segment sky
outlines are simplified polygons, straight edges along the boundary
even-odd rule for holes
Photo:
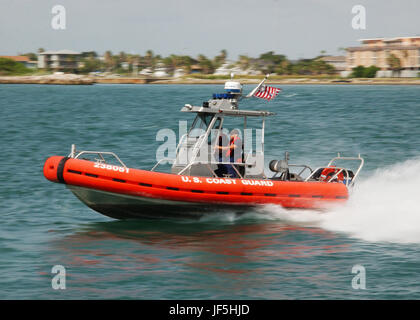
[[[33,0],[0,0],[0,55],[13,55],[36,51],[41,47],[47,50],[55,50],[66,49],[78,51],[95,51],[102,55],[106,50],[144,55],[149,48],[156,54],[164,56],[171,54],[196,56],[200,53],[212,58],[223,49],[227,50],[229,59],[234,59],[243,54],[256,57],[265,52],[273,51],[279,54],[285,54],[289,59],[310,58],[319,55],[321,51],[334,55],[343,54],[340,48],[359,45],[358,39],[367,38],[406,36],[420,35],[420,0],[219,0]],[[366,30],[356,30],[352,28],[352,8],[356,5],[363,5],[366,9]],[[66,28],[62,30],[54,30],[50,24],[55,15],[51,11],[56,4],[64,6],[66,14]]]

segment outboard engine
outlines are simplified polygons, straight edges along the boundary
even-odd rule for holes
[[[289,154],[290,153],[286,151],[284,160],[274,160],[270,161],[269,166],[270,170],[276,173],[280,173],[280,175],[279,179],[282,180],[287,181],[285,180],[290,180],[290,175],[288,161],[290,159]]]

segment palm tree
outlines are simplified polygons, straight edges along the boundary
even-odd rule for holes
[[[239,63],[240,67],[244,70],[248,69],[250,65],[250,58],[246,55],[240,55],[239,58]]]
[[[173,72],[177,69],[178,65],[181,64],[181,57],[180,57],[176,55],[172,54],[170,56],[163,59],[163,62],[168,71],[172,73]]]
[[[219,55],[217,55],[214,59],[214,65],[217,67],[225,63],[227,56],[227,50],[223,49],[224,50],[221,50]]]
[[[133,65],[132,66],[133,75],[138,76],[138,68],[140,60],[140,56],[136,54],[129,56],[129,63]]]
[[[108,71],[110,71],[111,70],[113,65],[112,56],[112,52],[108,50],[108,51],[105,52],[104,57],[105,66],[107,70]]]
[[[147,50],[146,53],[145,58],[146,66],[149,67],[153,67],[154,63],[154,55],[152,50]]]
[[[198,63],[203,70],[204,71],[202,72],[207,74],[213,72],[214,68],[212,63],[205,55],[201,54],[198,57]]]
[[[119,61],[120,63],[125,62],[127,58],[127,54],[123,51],[122,50],[119,54]]]

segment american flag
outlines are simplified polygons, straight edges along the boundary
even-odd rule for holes
[[[262,86],[254,95],[255,97],[265,99],[269,101],[277,96],[278,94],[281,90],[282,89],[278,88],[267,86]]]

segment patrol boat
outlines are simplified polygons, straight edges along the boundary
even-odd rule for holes
[[[326,166],[313,169],[309,166],[289,163],[290,154],[286,151],[283,159],[269,161],[270,172],[266,174],[264,164],[264,134],[267,117],[275,115],[269,111],[242,110],[237,107],[243,98],[250,98],[264,92],[266,77],[248,96],[243,96],[241,83],[232,79],[226,82],[223,93],[215,94],[200,106],[186,104],[180,111],[195,114],[195,119],[189,129],[180,139],[173,159],[160,159],[151,170],[129,168],[115,153],[104,151],[78,151],[73,144],[69,156],[52,156],[46,160],[43,170],[44,176],[50,181],[64,184],[81,201],[93,210],[112,218],[119,219],[193,217],[197,218],[209,213],[215,213],[228,209],[238,213],[245,212],[251,207],[274,204],[287,208],[298,208],[321,209],[347,201],[349,194],[364,164],[363,157],[343,157],[338,154]],[[241,124],[245,139],[247,132],[252,131],[248,123],[258,124],[256,139],[257,148],[246,148],[246,143],[227,139],[227,144],[220,143],[230,120]],[[233,148],[239,149],[239,158],[223,157]],[[169,172],[158,171],[168,162],[172,165]],[[351,168],[339,166],[344,161],[353,161]]]

